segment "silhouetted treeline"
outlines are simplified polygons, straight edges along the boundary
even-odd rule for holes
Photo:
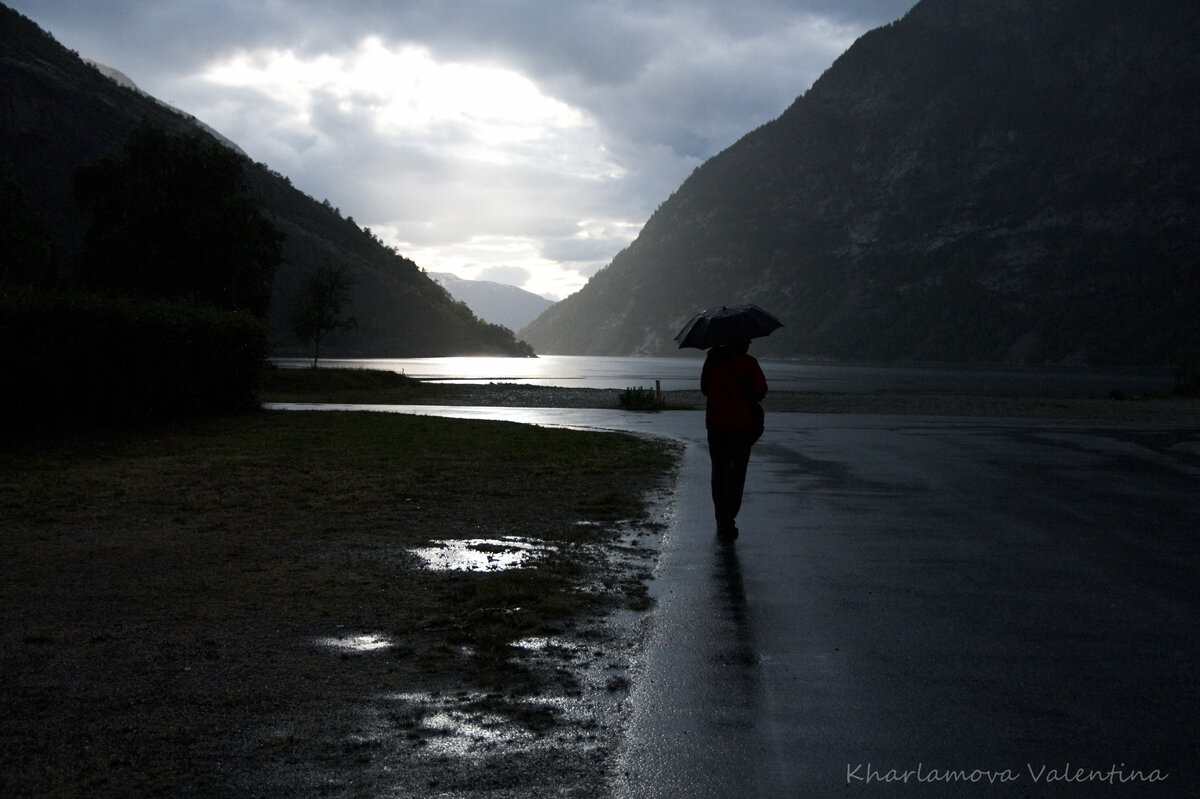
[[[267,350],[266,316],[273,274],[280,259],[280,235],[244,189],[241,157],[216,143],[142,127],[131,136],[122,152],[76,172],[75,189],[87,225],[79,258],[68,277],[55,276],[49,236],[13,178],[2,180],[0,251],[0,370],[9,386],[4,403],[19,418],[51,424],[156,418],[250,407]]]
[[[266,347],[265,326],[252,315],[170,301],[39,290],[0,285],[0,373],[6,379],[3,403],[9,425],[60,426],[179,417],[253,407]]]
[[[53,280],[52,247],[48,230],[31,206],[25,191],[12,175],[6,164],[0,161],[0,282],[28,285],[43,285]]]
[[[281,259],[280,235],[247,191],[243,175],[244,157],[214,141],[193,137],[172,136],[154,128],[141,127],[127,140],[123,152],[77,171],[74,183],[75,195],[90,224],[84,236],[81,257],[75,272],[77,283],[91,290],[179,300],[231,310],[244,310],[265,319],[274,272]]]

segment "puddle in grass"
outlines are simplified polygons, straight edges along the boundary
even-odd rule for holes
[[[355,635],[331,636],[316,639],[316,645],[329,648],[344,652],[366,652],[377,651],[390,648],[394,645],[392,641],[383,636],[375,634],[359,634]]]
[[[556,549],[552,546],[514,536],[497,539],[456,539],[431,541],[431,546],[412,550],[424,563],[427,568],[437,571],[495,572],[522,567],[530,560]]]
[[[404,730],[409,739],[419,743],[426,756],[468,756],[502,747],[523,748],[537,741],[537,735],[503,714],[481,709],[476,706],[487,701],[483,694],[438,697],[419,693],[401,693],[383,697],[386,705],[380,708],[381,733],[385,734],[388,728]]]

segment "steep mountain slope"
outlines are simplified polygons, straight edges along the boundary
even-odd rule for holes
[[[750,300],[778,313],[787,326],[754,346],[756,352],[778,356],[1052,363],[1169,363],[1200,358],[1200,177],[1198,173],[1200,117],[1200,7],[1163,0],[1132,4],[1110,0],[924,0],[900,21],[866,34],[782,115],[702,165],[652,216],[637,239],[576,294],[561,302],[520,333],[541,352],[662,355],[676,350],[671,338],[692,312],[704,307]]]
[[[516,330],[528,324],[553,305],[553,301],[514,286],[490,281],[464,279],[450,273],[437,273],[429,272],[428,276],[448,291],[454,299],[464,303],[482,320]]]
[[[120,149],[130,132],[145,120],[174,134],[211,135],[202,124],[99,72],[20,14],[0,4],[0,156],[53,233],[57,282],[68,283],[85,223],[72,198],[72,176],[76,169]],[[344,267],[354,281],[352,302],[359,329],[323,342],[323,356],[426,356],[456,354],[529,354],[506,329],[483,322],[422,273],[416,264],[392,251],[327,204],[318,203],[292,187],[285,177],[247,160],[246,175],[251,189],[284,236],[284,263],[276,275],[269,319],[276,354],[307,354],[307,348],[291,339],[286,320],[293,292],[304,274],[326,261]]]

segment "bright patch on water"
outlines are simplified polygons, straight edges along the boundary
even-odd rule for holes
[[[362,634],[358,635],[336,636],[323,637],[316,639],[317,645],[347,652],[364,652],[377,651],[389,648],[395,645],[388,638],[375,634]]]
[[[554,547],[515,537],[505,537],[501,539],[457,539],[431,541],[433,546],[410,550],[424,562],[427,568],[438,571],[496,572],[523,567],[529,559],[553,551]]]

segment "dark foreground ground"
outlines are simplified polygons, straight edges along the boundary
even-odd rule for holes
[[[293,430],[273,465],[250,479],[256,458],[246,452],[210,451],[212,439],[162,437],[137,448],[138,471],[126,469],[124,450],[102,443],[64,466],[36,452],[6,452],[0,475],[0,525],[4,530],[3,750],[0,791],[11,796],[349,796],[442,797],[605,796],[615,768],[639,758],[619,751],[638,690],[657,695],[632,666],[643,656],[646,591],[672,511],[670,495],[650,496],[660,466],[615,481],[586,466],[573,486],[546,481],[553,467],[495,440],[396,479],[405,460],[405,441],[335,430],[318,436]],[[836,413],[1198,425],[1197,400],[1035,400],[909,394],[827,395],[771,394],[767,413]],[[396,550],[397,528],[411,547],[437,539],[561,539],[571,557],[553,557],[529,585],[485,586],[423,574],[408,549]],[[614,408],[619,392],[495,385],[449,386],[407,401],[443,405]],[[780,461],[821,484],[828,479],[805,446],[802,458]],[[671,392],[671,406],[703,408],[698,393]],[[468,463],[501,479],[455,480]],[[621,497],[641,492],[649,501],[634,513]],[[340,457],[376,448],[367,465]],[[272,507],[254,509],[255,496],[276,494]],[[744,566],[752,566],[756,542],[746,540]],[[436,434],[456,437],[454,421]]]
[[[660,529],[650,502],[672,468],[671,447],[644,439],[507,424],[376,414],[264,413],[151,428],[17,438],[0,451],[0,797],[532,796],[602,791],[621,724],[634,636],[619,623],[648,609],[646,590]],[[430,559],[471,567],[466,571],[430,568]],[[537,568],[506,568],[522,555]]]

